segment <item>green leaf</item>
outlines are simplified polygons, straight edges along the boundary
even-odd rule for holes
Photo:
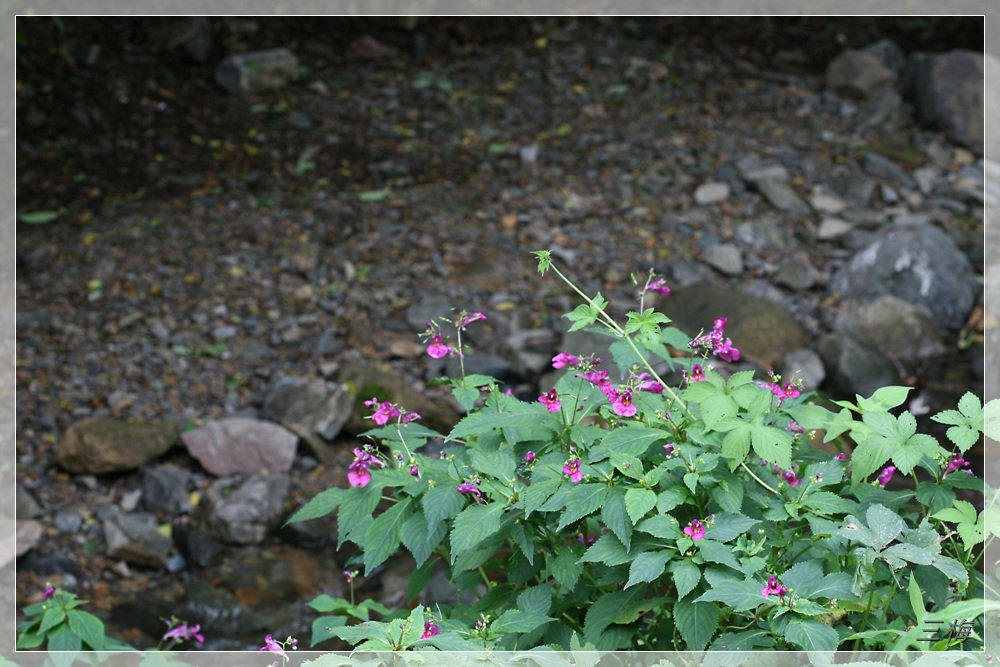
[[[666,513],[680,505],[688,498],[688,491],[683,487],[676,486],[668,488],[659,494],[656,507],[658,512],[662,514]]]
[[[579,562],[577,556],[569,549],[562,549],[554,559],[550,557],[547,560],[550,573],[556,580],[559,583],[566,588],[572,590],[576,584],[583,570],[583,564]]]
[[[956,501],[953,507],[947,508],[936,513],[931,517],[941,520],[955,523],[964,522],[968,522],[975,523],[977,515],[974,506],[970,503],[966,501]]]
[[[654,597],[635,600],[629,605],[616,615],[612,622],[614,624],[629,624],[635,622],[640,616],[669,602],[667,598],[661,597]]]
[[[850,410],[846,408],[835,414],[824,408],[813,405],[802,405],[786,409],[791,418],[807,431],[814,430],[824,431],[824,442],[829,442],[835,439],[845,432],[853,429],[857,423],[854,419]]]
[[[795,591],[797,595],[813,599],[823,598],[843,600],[852,598],[851,588],[853,581],[851,575],[841,572],[835,572],[827,575],[819,579],[801,584]]]
[[[630,561],[632,558],[621,542],[612,534],[605,534],[589,547],[580,560],[583,562],[592,562],[603,563],[609,566],[621,565]]]
[[[744,494],[744,487],[742,481],[734,475],[718,469],[712,474],[720,480],[717,485],[709,489],[709,495],[724,511],[734,513],[739,513],[741,508]]]
[[[428,531],[428,523],[423,510],[418,510],[402,525],[400,536],[403,543],[413,556],[418,567],[422,565],[433,552],[443,539],[446,533],[446,528],[443,523],[438,523],[434,532]]]
[[[99,651],[103,650],[105,635],[105,627],[102,621],[90,613],[79,610],[70,610],[67,615],[68,624],[71,630],[86,643],[90,650]]]
[[[364,487],[354,487],[344,490],[341,506],[338,516],[338,550],[349,534],[356,529],[364,527],[372,521],[372,515],[381,499],[383,487],[373,479]]]
[[[858,507],[856,503],[848,499],[833,493],[825,491],[818,491],[808,495],[803,499],[802,504],[807,507],[819,512],[827,514],[839,514],[856,511]]]
[[[344,627],[348,621],[348,617],[344,616],[324,616],[315,619],[312,624],[312,631],[311,646],[315,647],[318,643],[337,636],[333,631],[334,628]]]
[[[721,543],[705,538],[696,543],[704,560],[728,566],[740,572],[741,568],[733,553],[730,547],[726,546]]]
[[[625,493],[621,488],[611,487],[602,508],[601,515],[603,521],[622,543],[627,551],[630,549],[633,524],[627,512],[625,504]]]
[[[477,387],[459,386],[452,389],[452,394],[459,404],[466,412],[470,412],[474,407],[476,402],[479,398],[481,393]]]
[[[456,490],[457,485],[441,484],[430,489],[424,494],[421,500],[428,525],[428,533],[434,532],[440,524],[456,516],[462,508],[466,502],[466,498]]]
[[[491,631],[498,633],[527,633],[555,619],[545,615],[527,612],[517,609],[508,609],[495,620],[491,625]]]
[[[592,449],[590,455],[590,463],[595,463],[607,458],[612,450],[631,456],[642,458],[651,445],[656,442],[667,438],[669,434],[664,431],[637,425],[616,428],[603,438],[600,444]]]
[[[364,575],[368,576],[377,566],[381,564],[399,549],[401,538],[401,529],[403,525],[411,516],[410,509],[412,498],[405,498],[392,506],[375,519],[366,531],[364,557],[366,571]]]
[[[17,216],[18,220],[26,224],[46,224],[58,219],[60,213],[56,211],[36,211],[38,212],[24,213],[19,213]]]
[[[950,488],[933,481],[925,481],[919,483],[916,488],[916,500],[929,508],[932,514],[940,511],[953,505],[956,499],[956,493]]]
[[[642,597],[647,589],[643,585],[633,588],[613,592],[599,597],[589,608],[585,616],[584,629],[584,637],[586,641],[595,643],[599,641],[601,635],[616,617],[620,613],[626,610],[633,601]]]
[[[751,424],[750,433],[751,443],[756,454],[770,463],[779,465],[783,470],[791,470],[791,437],[786,430],[771,426],[766,426],[762,424],[755,423]]]
[[[664,550],[652,552],[645,552],[638,555],[632,563],[630,567],[629,578],[624,588],[628,588],[638,583],[643,583],[652,581],[658,577],[663,573],[666,563],[671,559],[671,552]]]
[[[904,403],[911,388],[907,387],[891,386],[878,389],[870,398],[866,399],[856,395],[858,405],[861,409],[863,413],[872,412],[887,412],[891,409],[899,406]]]
[[[518,596],[516,603],[519,610],[526,612],[541,615],[547,615],[551,607],[552,601],[552,588],[550,584],[544,584],[536,586],[528,587]]]
[[[470,463],[473,469],[494,477],[499,477],[508,483],[514,479],[517,463],[512,452],[508,449],[503,449],[492,452],[485,452],[477,450],[473,450],[470,457]]]
[[[964,566],[958,561],[949,557],[938,555],[935,559],[931,566],[937,569],[950,578],[965,585],[969,583],[968,573]]]
[[[461,439],[494,429],[501,429],[527,427],[535,428],[548,422],[555,423],[555,418],[550,415],[544,405],[537,403],[518,403],[512,405],[511,411],[497,413],[484,410],[474,412],[459,421],[447,437],[445,442],[457,439]]]
[[[472,505],[460,513],[455,519],[450,537],[452,552],[451,556],[453,562],[461,552],[470,549],[496,533],[500,530],[500,522],[505,510],[504,506],[499,503],[493,503],[486,505]]]
[[[42,617],[40,626],[38,632],[43,634],[60,624],[66,619],[66,613],[61,607],[53,606],[46,610]]]
[[[897,559],[922,565],[929,565],[935,560],[936,554],[912,544],[904,543],[898,543],[887,548],[879,555],[883,558],[893,561]],[[894,569],[900,567],[894,565]]]
[[[761,595],[762,584],[753,580],[742,581],[730,580],[723,580],[694,601],[699,602],[719,601],[730,606],[734,612],[741,612],[755,609],[767,600]]]
[[[577,521],[601,508],[608,493],[608,487],[602,484],[585,484],[581,483],[574,486],[567,496],[566,503],[567,507],[560,519],[557,530],[561,530],[566,526]]]
[[[49,652],[69,651],[73,652],[80,651],[82,647],[82,643],[80,637],[73,633],[68,625],[61,625],[48,635],[48,643],[47,648]]]
[[[700,651],[706,646],[718,627],[719,619],[719,609],[717,605],[707,602],[688,601],[680,600],[673,607],[675,624],[685,642],[687,650]]]
[[[803,648],[808,651],[835,651],[840,643],[838,632],[830,626],[816,621],[803,621],[796,619],[789,622],[784,634],[786,640]]]
[[[734,422],[740,422],[728,432],[723,440],[722,447],[722,454],[728,460],[730,471],[735,470],[746,458],[749,453],[751,445],[751,425],[741,420],[733,417]]]
[[[292,516],[286,523],[291,523],[313,519],[325,516],[331,513],[339,506],[348,490],[339,488],[333,487],[319,493],[305,505],[295,512]]]
[[[701,578],[701,569],[691,559],[685,559],[674,565],[672,571],[672,575],[678,594],[678,599],[683,598],[696,587]]]
[[[657,496],[655,492],[648,489],[634,488],[628,490],[625,494],[625,504],[628,514],[634,526],[645,514],[655,507],[657,500]]]
[[[413,571],[407,583],[406,598],[408,602],[420,595],[426,588],[430,581],[434,567],[439,559],[430,559]]]
[[[711,526],[707,527],[705,533],[705,538],[721,542],[727,542],[739,536],[748,532],[750,528],[762,521],[754,519],[741,514],[726,512],[716,514],[714,522]]]
[[[867,510],[866,517],[869,529],[872,533],[875,541],[871,546],[879,552],[897,538],[906,527],[905,522],[895,513],[883,505],[877,504],[872,506]]]
[[[640,522],[635,528],[640,531],[665,540],[682,538],[683,534],[681,529],[676,522],[670,515],[660,514]]]

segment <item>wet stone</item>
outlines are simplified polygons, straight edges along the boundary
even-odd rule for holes
[[[168,516],[187,513],[192,510],[188,488],[190,473],[178,466],[167,464],[144,469],[141,478],[141,506],[149,512],[162,512]]]

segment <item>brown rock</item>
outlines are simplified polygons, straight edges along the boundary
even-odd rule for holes
[[[178,435],[176,427],[171,422],[139,423],[126,422],[107,418],[88,418],[71,426],[64,434],[58,445],[56,457],[57,464],[71,473],[80,474],[100,474],[134,469],[165,453],[177,441]]]
[[[343,366],[337,380],[346,385],[355,399],[355,407],[354,414],[344,427],[345,431],[356,434],[376,427],[375,423],[366,417],[371,415],[373,411],[362,403],[374,396],[382,400],[392,402],[409,411],[416,412],[422,416],[421,424],[446,435],[459,420],[456,411],[444,402],[434,400],[414,388],[408,380],[389,367],[381,368],[372,363],[354,363]]]
[[[253,474],[262,472],[283,473],[290,469],[294,458],[298,437],[293,433],[279,425],[256,419],[238,417],[211,421],[196,429],[183,433],[182,440],[189,453],[200,462],[203,467],[214,475]]]

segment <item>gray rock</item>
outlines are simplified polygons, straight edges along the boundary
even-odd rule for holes
[[[741,177],[747,182],[753,184],[762,179],[769,179],[783,181],[789,181],[791,177],[789,173],[785,167],[779,163],[773,162],[766,162],[754,155],[749,155],[741,158],[736,161],[736,167]]]
[[[177,546],[188,562],[197,567],[204,568],[219,564],[223,559],[225,551],[225,545],[207,533],[184,523],[177,523],[174,528],[174,538]]]
[[[964,50],[955,50],[942,54],[913,53],[906,64],[906,92],[914,107],[917,119],[923,125],[943,130],[950,140],[966,147],[981,155],[984,148],[985,128],[983,107],[985,62],[983,54]]]
[[[735,245],[726,243],[712,246],[706,249],[703,253],[702,257],[704,261],[721,272],[730,275],[739,275],[744,271],[742,254],[739,248]]]
[[[922,213],[901,213],[893,217],[893,224],[899,226],[929,225],[932,221],[929,215]]]
[[[671,286],[683,287],[714,282],[716,277],[711,268],[700,262],[684,260],[674,260],[664,264],[660,272],[672,278]]]
[[[44,528],[40,522],[33,520],[15,520],[15,556],[21,557],[37,545],[44,533]],[[9,557],[4,553],[3,557],[6,561]]]
[[[728,184],[724,182],[709,182],[701,185],[695,190],[694,197],[696,202],[700,205],[705,205],[724,201],[730,196],[730,188]]]
[[[900,199],[899,195],[893,187],[887,184],[883,183],[880,186],[880,192],[883,203],[890,205],[898,203]]]
[[[822,186],[815,186],[813,190],[810,200],[811,207],[819,212],[833,214],[837,214],[844,210],[848,206],[845,201]]]
[[[903,78],[906,61],[906,56],[902,50],[892,41],[888,39],[882,39],[865,47],[863,51],[871,54],[878,58],[881,63],[892,73],[896,82],[901,83]]]
[[[149,423],[133,423],[97,417],[84,420],[71,426],[60,440],[57,448],[56,461],[59,465],[70,472],[78,474],[99,474],[129,470],[137,468],[164,453],[177,441],[177,428],[168,421]]]
[[[453,305],[450,299],[440,295],[425,293],[418,303],[408,308],[406,315],[407,322],[414,331],[421,332],[426,330],[427,322],[434,321],[441,317],[451,318]]]
[[[876,126],[891,126],[898,125],[902,115],[903,103],[902,97],[894,89],[889,89],[864,103],[859,109],[854,119],[855,126],[860,129]]]
[[[189,453],[200,462],[203,467],[214,475],[251,474],[263,471],[274,472],[286,472],[291,468],[298,438],[295,434],[276,424],[250,418],[238,417],[210,421],[195,429],[184,433],[182,439]]]
[[[876,350],[874,344],[870,341],[840,334],[827,334],[820,341],[818,350],[828,372],[831,389],[840,395],[852,397],[857,394],[863,397],[869,397],[880,388],[900,384],[900,376],[895,364]]]
[[[143,493],[142,489],[134,489],[123,494],[122,500],[120,502],[120,508],[125,512],[132,512],[138,509],[141,498]]]
[[[289,114],[287,121],[292,128],[302,131],[310,130],[314,125],[313,120],[307,115],[301,112],[296,111]]]
[[[331,356],[339,353],[343,349],[343,345],[335,329],[328,329],[317,335],[308,337],[302,340],[300,344],[301,349],[316,357],[320,357]]]
[[[818,389],[826,377],[826,371],[821,358],[817,353],[808,348],[803,348],[793,351],[784,356],[776,367],[776,371],[782,376],[783,383],[796,379],[801,379],[803,383],[802,387],[804,391],[813,391]]]
[[[147,567],[165,567],[169,558],[172,547],[172,540],[157,531],[157,522],[155,516],[149,514],[138,513],[134,514],[114,514],[105,518],[103,522],[108,557]]]
[[[20,486],[16,486],[16,492],[15,505],[16,509],[15,518],[19,520],[33,519],[41,514],[42,509],[30,492]]]
[[[918,188],[917,183],[898,166],[894,162],[880,155],[871,152],[867,152],[862,155],[861,162],[862,167],[869,173],[875,177],[896,183],[903,187],[913,190]]]
[[[951,184],[952,192],[962,198],[977,203],[981,204],[985,202],[985,182],[984,171],[982,165],[966,165],[959,173]]]
[[[60,510],[53,516],[53,523],[56,529],[63,533],[70,534],[74,534],[78,532],[82,526],[83,520],[79,513],[65,510]]]
[[[221,62],[215,70],[215,80],[223,88],[231,93],[261,92],[282,87],[298,77],[298,60],[292,52],[285,48],[277,48],[268,50],[230,56]]]
[[[756,188],[774,208],[795,215],[805,216],[811,214],[811,209],[795,192],[788,184],[783,181],[771,178],[763,178],[755,182]]]
[[[142,507],[146,510],[152,512],[162,512],[168,516],[189,513],[192,509],[188,487],[190,480],[190,474],[183,468],[169,463],[144,469],[142,473],[141,482],[142,495],[140,501]]]
[[[830,290],[850,299],[867,302],[889,295],[929,308],[942,328],[953,331],[961,328],[975,303],[979,289],[969,260],[949,236],[935,227],[927,225],[894,227],[856,255],[831,279]]]
[[[912,175],[923,194],[930,194],[934,189],[935,184],[942,176],[942,172],[940,168],[935,165],[928,165],[917,169],[915,169]]]
[[[493,377],[502,381],[508,378],[512,369],[512,363],[505,358],[494,354],[484,354],[476,353],[466,355],[464,361],[464,366],[466,374],[481,374]]]
[[[285,502],[289,494],[290,480],[286,474],[271,475],[253,475],[247,478],[229,477],[217,480],[208,487],[205,496],[205,525],[209,534],[226,543],[239,544],[259,544],[274,529],[280,524],[285,512]]]
[[[892,88],[894,81],[894,75],[874,53],[847,48],[828,65],[825,78],[827,87],[840,97],[852,101],[861,102],[872,99]]]
[[[253,609],[241,603],[236,595],[224,589],[215,587],[203,578],[195,577],[185,587],[185,598],[183,606],[176,611],[177,615],[192,623],[198,623],[205,628],[210,628],[214,635],[220,637],[233,637],[259,634],[265,630],[265,623]]]
[[[775,282],[794,290],[808,290],[818,282],[819,274],[806,256],[797,255],[783,262],[778,272],[775,276]]]
[[[212,29],[207,17],[172,17],[159,19],[149,31],[149,45],[152,50],[157,51],[180,49],[186,52],[195,60],[202,63],[208,62],[212,47]]]
[[[817,232],[817,238],[820,240],[832,240],[840,237],[852,230],[854,226],[852,223],[836,218],[827,218],[822,221],[819,226]]]
[[[267,394],[261,409],[261,416],[265,419],[281,424],[295,434],[303,438],[321,460],[329,461],[332,454],[330,442],[336,437],[354,412],[354,398],[345,386],[319,379],[298,378],[281,384]],[[287,463],[291,466],[291,456]],[[288,471],[287,467],[280,471]]]
[[[215,327],[212,331],[213,340],[220,341],[229,340],[236,337],[238,334],[238,329],[232,325],[223,325]]]
[[[865,174],[854,171],[846,171],[835,175],[831,178],[829,183],[834,190],[854,206],[863,207],[868,206],[874,195],[877,184],[875,180]]]
[[[913,367],[915,362],[944,354],[946,349],[941,339],[933,312],[924,306],[910,303],[892,296],[887,296],[861,306],[840,316],[835,323],[835,331],[842,334],[870,340],[880,353],[906,366]]]

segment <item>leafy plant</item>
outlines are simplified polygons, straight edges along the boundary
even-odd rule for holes
[[[947,448],[930,435],[917,433],[913,415],[889,413],[904,403],[908,389],[894,386],[825,407],[793,381],[718,371],[712,364],[740,359],[720,317],[710,332],[691,339],[672,326],[668,317],[645,305],[647,293],[670,294],[662,278],[650,274],[640,291],[639,308],[618,324],[601,295],[585,295],[540,252],[539,272],[553,271],[582,298],[568,317],[572,329],[599,330],[616,339],[610,349],[622,381],[616,382],[601,360],[566,350],[553,358],[553,367],[568,369],[549,391],[530,403],[507,394],[492,377],[464,373],[462,331],[485,315],[461,313],[453,319],[454,345],[437,322],[425,332],[428,355],[457,363],[457,373],[445,383],[468,414],[446,436],[416,423],[420,416],[377,397],[365,402],[375,424],[350,467],[348,488],[329,488],[297,511],[290,522],[338,513],[338,546],[350,541],[360,548],[349,564],[370,573],[403,547],[414,557],[407,598],[414,601],[439,567],[456,586],[478,600],[395,612],[350,603],[321,597],[312,606],[336,614],[314,637],[340,637],[361,649],[514,650],[587,645],[600,650],[809,650],[980,647],[983,638],[984,578],[979,566],[988,523],[957,491],[973,497],[985,491],[962,457],[985,429],[980,400],[970,394],[936,420],[950,425]],[[966,636],[915,643],[922,622],[968,623]],[[819,441],[835,442],[843,451],[835,457],[812,446]],[[676,370],[678,380],[669,385],[660,374]],[[910,489],[890,481],[909,476]],[[385,615],[379,622],[368,619],[369,611]]]

